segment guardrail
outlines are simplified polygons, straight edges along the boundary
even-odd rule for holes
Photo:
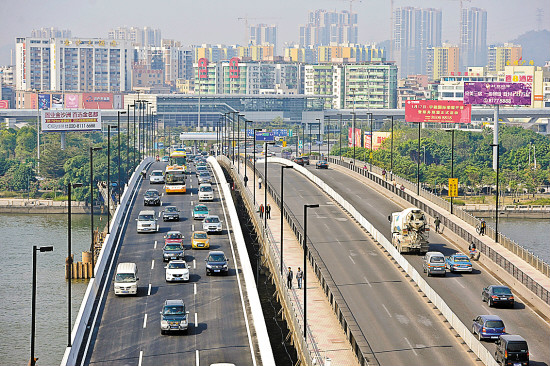
[[[416,195],[412,195],[400,189],[401,184],[410,191],[416,192],[416,185],[395,175],[388,177],[392,173],[388,173],[383,177],[381,168],[373,166],[371,170],[361,167],[337,158],[328,158],[330,162],[347,168],[370,179],[374,182],[428,213],[431,217],[436,216],[440,217],[442,224],[468,242],[474,242],[479,250],[540,298],[546,303],[550,305],[550,292],[534,281],[530,275],[524,272],[499,253],[488,246],[461,226],[446,218],[441,211],[435,209],[418,199]],[[546,276],[550,277],[550,265],[527,249],[519,245],[499,232],[498,243],[525,261]],[[421,189],[421,196],[450,213],[450,202]],[[457,217],[474,227],[481,221],[455,205],[453,212]],[[495,230],[488,226],[486,234],[494,240],[495,236]]]
[[[277,283],[279,289],[286,289],[286,291],[279,291],[279,294],[287,305],[287,309],[289,309],[290,317],[286,320],[292,322],[292,326],[297,334],[294,340],[304,356],[306,365],[314,365],[313,360],[317,360],[317,364],[324,366],[324,362],[316,343],[314,336],[309,326],[307,328],[308,342],[304,342],[303,329],[303,309],[298,300],[299,298],[296,288],[288,289],[285,281],[287,269],[286,265],[283,261],[283,277],[274,274],[273,278]],[[273,259],[272,263],[276,269],[276,273],[280,273],[280,249],[275,240],[269,227],[266,228],[262,225],[257,225],[260,229],[260,235],[264,238],[269,256]],[[236,169],[232,169],[231,174],[238,177],[243,197],[253,209],[257,213],[255,202],[253,200],[253,194],[248,187],[244,188],[244,177],[238,173]],[[224,156],[221,156],[217,159],[230,169],[233,167],[231,160]]]
[[[301,173],[318,186],[333,199],[344,209],[364,228],[376,239],[418,286],[428,299],[433,303],[468,346],[485,365],[490,366],[494,366],[498,365],[491,354],[460,320],[451,309],[437,293],[429,285],[413,266],[397,250],[385,236],[381,233],[348,202],[326,183],[303,167],[296,164],[285,159],[277,158],[270,158],[269,160],[276,163],[293,165],[295,170]]]
[[[141,171],[154,161],[151,157],[143,160],[135,170],[131,177],[128,186],[130,188],[125,190],[120,203],[116,210],[111,222],[110,233],[106,237],[96,263],[94,271],[95,277],[90,280],[85,294],[71,334],[72,346],[66,348],[63,358],[61,362],[61,366],[75,366],[80,358],[87,351],[88,343],[93,331],[93,324],[97,315],[102,297],[107,287],[108,290],[109,284],[108,279],[112,270],[114,254],[118,248],[120,235],[125,225],[121,225],[128,214],[137,190],[139,178],[141,180]]]

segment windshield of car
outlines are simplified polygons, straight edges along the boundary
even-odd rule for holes
[[[202,172],[198,175],[201,177],[210,177],[210,174],[206,171]]]
[[[166,250],[170,250],[174,251],[177,250],[181,250],[182,248],[180,244],[168,244],[163,248]]]
[[[168,233],[166,237],[168,239],[181,239],[182,237],[183,236],[179,233]]]
[[[504,327],[504,323],[500,320],[490,320],[492,321],[488,321],[485,323],[485,327],[490,328],[502,328]]]
[[[219,218],[217,217],[209,217],[205,219],[205,222],[208,223],[219,223]]]
[[[161,176],[163,175],[162,171],[154,171],[150,174],[153,176]]]
[[[117,273],[115,278],[115,282],[135,282],[136,280],[134,274],[130,273]]]
[[[222,254],[212,254],[208,257],[208,261],[211,262],[225,262],[225,256]]]
[[[177,263],[170,262],[168,266],[169,269],[186,269],[187,267],[186,263],[182,262],[175,262]]]
[[[506,287],[494,287],[493,289],[493,293],[497,295],[510,295],[512,294],[510,289]]]
[[[526,342],[509,342],[507,346],[507,350],[510,352],[519,352],[521,351],[526,352],[528,351],[528,347]]]
[[[143,221],[153,221],[154,219],[154,215],[152,215],[146,214],[148,215],[143,214],[138,216],[138,220]]]
[[[203,192],[212,192],[212,187],[210,186],[202,186],[204,187],[200,187],[200,191]]]
[[[176,209],[178,208],[174,206],[170,206],[166,208],[165,211],[168,212],[175,212],[179,211]]]
[[[195,239],[207,239],[207,234],[205,233],[195,233],[194,236]]]
[[[183,306],[176,305],[174,306],[165,306],[163,310],[163,314],[166,315],[185,315],[185,307]]]
[[[145,196],[149,197],[158,196],[158,192],[156,191],[147,191],[145,194]]]
[[[195,209],[195,211],[207,211],[207,207],[205,206],[196,206]]]
[[[197,166],[197,170],[201,171],[202,170],[207,170],[207,168],[205,164],[201,162],[202,163],[198,163]]]
[[[433,256],[432,258],[431,256],[430,262],[433,263],[443,263],[444,261],[444,257],[438,256]]]
[[[454,259],[455,262],[469,262],[469,261],[468,257],[464,256],[455,256]]]

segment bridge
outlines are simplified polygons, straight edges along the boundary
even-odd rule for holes
[[[478,238],[470,221],[449,213],[448,208],[430,201],[425,195],[417,196],[409,182],[403,192],[375,170],[367,171],[337,157],[331,158],[329,170],[316,170],[313,165],[304,168],[281,158],[268,159],[267,168],[262,160],[247,165],[232,156],[208,159],[216,178],[214,203],[207,205],[224,220],[224,234],[211,237],[212,249],[222,249],[230,259],[231,271],[228,277],[208,277],[204,275],[205,252],[187,249],[186,259],[191,265],[191,282],[183,284],[165,284],[161,249],[164,233],[171,229],[184,232],[187,246],[190,233],[199,226],[189,215],[191,207],[196,204],[198,183],[193,175],[189,175],[187,195],[162,196],[162,206],[174,204],[183,209],[184,221],[172,224],[161,223],[160,233],[137,235],[133,222],[141,208],[143,191],[154,187],[134,173],[113,219],[111,230],[96,266],[96,279],[92,280],[73,331],[73,346],[67,349],[62,365],[134,365],[185,363],[205,365],[223,361],[241,365],[270,365],[274,362],[249,261],[237,216],[249,216],[260,236],[262,262],[276,288],[293,341],[302,364],[341,365],[439,365],[494,364],[494,343],[477,341],[470,332],[473,317],[482,314],[499,315],[505,322],[507,332],[521,335],[528,340],[532,363],[547,366],[550,361],[548,345],[550,310],[548,267],[527,264],[525,255],[496,243],[489,237]],[[445,228],[442,234],[432,232],[430,236],[431,249],[448,254],[465,250],[470,241],[475,240],[483,253],[472,274],[451,274],[444,278],[428,278],[422,274],[421,256],[400,256],[391,245],[387,216],[413,204],[432,217],[439,215]],[[187,336],[160,336],[158,313],[165,299],[183,298],[190,313],[190,330]],[[281,267],[301,265],[305,204],[319,204],[319,208],[311,209],[308,219],[307,284],[309,313],[304,310],[303,292],[286,288],[286,271],[280,275]],[[141,292],[134,298],[113,297],[112,282],[113,270],[118,262],[136,262],[140,271]],[[488,284],[508,283],[517,296],[515,309],[490,308],[480,300],[480,290]],[[293,166],[284,173],[284,225],[279,224],[283,165]],[[266,200],[273,209],[271,220],[259,218],[258,206]],[[232,180],[232,187],[245,203],[236,211],[225,174]],[[164,164],[148,158],[135,171],[161,169]],[[277,249],[285,236],[285,256]],[[264,178],[264,188],[253,183],[260,177]],[[243,184],[245,172],[249,183]]]

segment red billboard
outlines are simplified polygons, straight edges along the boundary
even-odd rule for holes
[[[204,58],[200,58],[198,61],[198,75],[199,79],[208,79],[208,68],[207,70],[208,63],[208,59]]]
[[[353,129],[351,128],[349,128],[348,133],[348,147],[353,147],[353,143],[355,142],[355,145],[357,147],[361,147],[361,138],[362,132],[361,134],[361,129],[355,129],[355,141],[353,140],[353,132],[352,134]]]
[[[232,79],[239,78],[239,59],[238,57],[234,57],[230,59],[229,64],[229,78]]]
[[[83,93],[82,98],[82,102],[84,109],[113,109],[113,93]]]
[[[407,100],[405,107],[405,120],[408,122],[424,122],[447,123],[471,123],[471,105],[466,105],[461,101],[447,101],[425,100]]]
[[[0,100],[0,109],[9,109],[9,101],[7,100]]]

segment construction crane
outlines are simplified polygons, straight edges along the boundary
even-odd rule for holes
[[[245,25],[245,40],[244,45],[248,45],[249,37],[249,20],[277,20],[281,18],[268,17],[254,18],[249,17],[245,15],[244,17],[238,17],[237,20],[242,21],[244,21]],[[351,0],[354,1],[356,0]]]
[[[349,12],[351,17],[352,11],[353,2],[360,2],[361,4],[362,0],[338,0],[340,1],[344,1],[349,2]]]

